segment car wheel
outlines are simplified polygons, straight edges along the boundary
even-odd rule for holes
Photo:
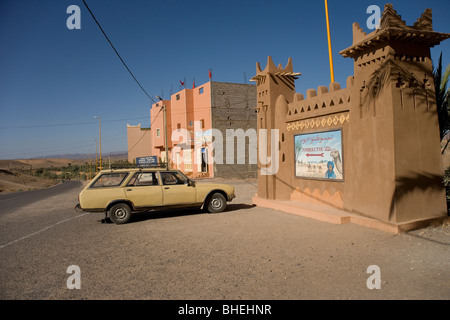
[[[109,217],[113,223],[118,224],[124,224],[128,222],[131,216],[131,210],[129,206],[127,204],[123,203],[119,203],[111,207],[109,211]]]
[[[218,193],[214,193],[209,199],[207,209],[209,213],[219,213],[225,210],[226,206],[226,201],[225,197],[222,194]]]

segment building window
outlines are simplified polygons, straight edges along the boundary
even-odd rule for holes
[[[204,88],[202,87],[200,88],[199,89],[199,94],[203,94],[204,92]]]
[[[180,100],[180,94],[177,94],[176,96],[176,100]]]
[[[179,123],[178,122],[177,127],[178,130],[181,129],[181,123]]]
[[[202,119],[201,118],[200,123],[202,129],[205,128],[204,119]]]
[[[157,137],[160,137],[160,130],[159,127],[156,131]]]

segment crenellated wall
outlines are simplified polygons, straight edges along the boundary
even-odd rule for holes
[[[340,83],[332,83],[327,87],[321,86],[316,89],[307,89],[305,99],[302,93],[294,93],[292,102],[288,103],[280,95],[275,106],[275,110],[285,110],[286,112],[275,117],[275,128],[280,129],[280,167],[275,179],[276,199],[298,201],[317,204],[323,204],[342,209],[344,208],[343,195],[346,185],[341,181],[337,182],[320,179],[302,179],[293,174],[293,168],[297,165],[293,155],[294,145],[294,136],[304,134],[321,133],[334,130],[341,130],[343,142],[348,138],[348,127],[350,123],[350,110],[351,94],[353,87],[353,75],[347,78],[347,87],[342,89]],[[312,166],[316,166],[310,170],[323,175],[326,171],[325,162]],[[340,156],[341,160],[347,158],[345,148]],[[335,166],[340,165],[335,162]]]
[[[331,83],[328,88],[324,86],[320,86],[317,90],[313,89],[308,89],[306,95],[307,99],[304,99],[304,95],[297,92],[294,96],[293,102],[289,104],[286,119],[288,131],[308,129],[314,129],[327,128],[333,124],[337,125],[337,123],[343,124],[345,121],[349,122],[349,114],[348,114],[351,98],[351,92],[353,85],[353,75],[347,79],[347,88],[341,89],[340,83]]]

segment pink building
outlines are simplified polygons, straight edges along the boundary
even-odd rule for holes
[[[128,139],[129,150],[135,143],[143,144],[141,156],[157,156],[160,163],[166,163],[165,127],[164,122],[164,106],[166,110],[167,134],[168,145],[167,150],[170,168],[177,168],[189,176],[194,177],[235,176],[256,176],[256,164],[247,163],[243,164],[224,164],[224,160],[214,162],[213,136],[213,129],[221,133],[225,138],[227,129],[256,129],[256,86],[254,85],[214,82],[211,81],[191,89],[184,89],[172,95],[169,100],[163,100],[153,104],[150,113],[151,131],[147,135],[151,137],[151,144],[142,141],[137,142],[138,136],[133,132],[129,130],[134,136]],[[136,153],[132,149],[129,153],[129,162],[135,160]]]
[[[176,168],[188,175],[195,177],[203,176],[212,177],[213,173],[212,149],[210,135],[212,127],[211,114],[211,82],[207,83],[194,89],[184,89],[172,95],[170,100],[165,100],[152,105],[151,116],[153,145],[152,154],[157,156],[165,163],[164,123],[162,106],[166,106],[167,130],[168,134],[169,162],[171,168]]]

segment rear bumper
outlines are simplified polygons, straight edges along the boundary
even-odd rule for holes
[[[80,203],[77,203],[74,209],[75,209],[75,211],[79,212],[83,212],[83,208],[82,210]]]
[[[80,204],[81,203],[77,203],[77,204],[74,209],[76,210],[74,211],[81,212],[105,212],[105,209],[87,209],[89,210],[83,209]]]

